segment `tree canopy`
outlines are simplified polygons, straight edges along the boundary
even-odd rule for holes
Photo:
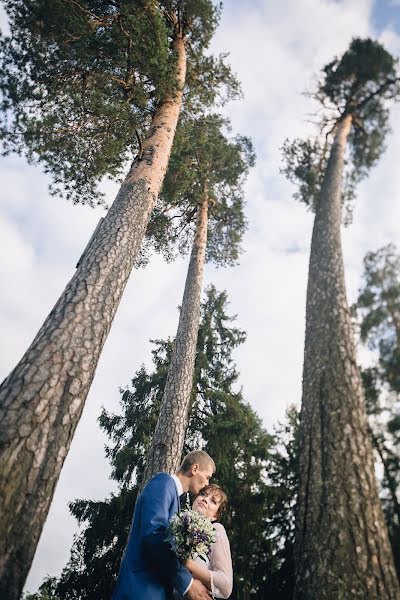
[[[336,58],[322,69],[322,76],[315,90],[310,94],[319,104],[317,119],[320,134],[314,139],[286,141],[283,147],[284,162],[282,172],[294,183],[299,185],[294,198],[305,203],[311,210],[315,211],[325,172],[334,134],[340,121],[347,115],[352,116],[352,127],[348,142],[349,149],[344,178],[342,201],[347,210],[344,220],[349,221],[351,216],[351,201],[354,197],[356,185],[376,163],[384,149],[384,140],[390,129],[388,122],[388,101],[398,99],[400,92],[400,81],[397,69],[397,62],[389,52],[379,43],[370,39],[354,38],[348,49],[340,58]]]
[[[390,244],[374,252],[368,252],[364,259],[364,287],[360,292],[356,302],[356,307],[360,323],[360,332],[361,340],[367,343],[370,348],[379,350],[379,362],[386,379],[390,386],[395,392],[400,393],[400,281],[400,257],[394,245]]]
[[[197,208],[206,193],[209,199],[208,235],[206,254],[206,260],[220,266],[236,264],[240,250],[240,243],[246,227],[246,220],[244,214],[244,194],[243,185],[249,169],[254,164],[255,156],[251,140],[247,137],[239,135],[231,136],[229,120],[217,114],[210,114],[193,117],[183,115],[179,123],[169,165],[157,206],[152,214],[147,231],[147,242],[144,247],[142,255],[144,259],[150,249],[154,249],[170,259],[178,252],[185,254],[190,250],[196,223]]]
[[[220,7],[209,0],[179,0],[167,1],[145,0],[122,0],[117,2],[104,0],[6,0],[4,4],[10,21],[10,35],[0,38],[0,135],[4,153],[16,152],[25,156],[32,163],[41,163],[52,179],[51,190],[77,203],[97,204],[102,198],[98,185],[102,177],[119,178],[124,167],[140,150],[140,140],[149,127],[152,115],[166,94],[173,93],[175,55],[172,42],[176,35],[183,35],[187,42],[188,64],[184,103],[186,111],[195,111],[238,95],[239,86],[226,63],[224,54],[216,57],[205,53],[219,19]]]

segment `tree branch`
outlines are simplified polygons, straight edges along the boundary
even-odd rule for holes
[[[400,81],[400,78],[397,78],[393,79],[387,79],[376,91],[372,93],[355,107],[356,111],[364,106],[371,100],[378,95],[379,95],[385,91],[388,87]]]
[[[136,127],[135,129],[135,133],[138,141],[139,147],[139,151],[136,157],[137,160],[141,160],[143,155],[143,145],[138,131]]]

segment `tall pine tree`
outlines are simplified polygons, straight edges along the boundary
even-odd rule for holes
[[[185,240],[189,241],[190,232],[195,229],[178,327],[156,428],[147,459],[144,482],[160,471],[176,471],[180,462],[189,414],[191,410],[190,402],[193,383],[197,338],[200,315],[204,265],[207,258],[217,264],[232,264],[237,258],[245,222],[243,211],[243,182],[249,167],[255,161],[250,141],[246,138],[238,136],[230,141],[226,136],[228,122],[215,114],[193,120],[183,120],[177,133],[174,149],[161,196],[161,214],[165,214],[164,207],[174,206],[177,213],[170,218],[177,217],[175,227],[177,241],[185,229],[186,235],[179,245],[182,251],[185,247]],[[209,234],[209,251],[207,252],[207,240]]]
[[[374,475],[374,464],[346,294],[340,232],[342,217],[342,192],[345,158],[349,166],[347,181],[353,186],[379,158],[387,128],[386,100],[399,96],[399,88],[395,60],[381,45],[371,40],[354,39],[346,53],[326,66],[316,94],[328,114],[323,124],[327,129],[324,143],[297,142],[292,146],[286,145],[286,165],[284,170],[290,178],[300,183],[298,196],[315,211],[311,248],[306,310],[306,328],[300,436],[300,477],[296,532],[296,583],[294,596],[296,600],[321,600],[357,598],[365,600],[400,599],[400,590]]]

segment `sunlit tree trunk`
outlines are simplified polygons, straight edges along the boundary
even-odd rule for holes
[[[388,536],[376,485],[372,451],[346,296],[340,232],[341,222],[341,188],[346,144],[352,122],[351,115],[347,115],[338,125],[316,213],[311,246],[306,314],[306,330],[301,421],[300,487],[296,531],[296,600],[399,600],[400,594]]]
[[[193,244],[183,298],[178,327],[156,429],[147,460],[143,483],[160,471],[173,472],[178,468],[182,452],[187,425],[193,381],[196,349],[201,307],[201,296],[207,237],[208,215],[208,193],[205,187],[203,200],[198,209],[195,239]]]
[[[47,515],[57,481],[90,387],[101,351],[109,331],[127,281],[139,251],[149,218],[163,181],[169,158],[180,109],[186,70],[186,54],[183,37],[177,37],[174,42],[177,59],[176,73],[177,89],[156,110],[148,136],[143,142],[142,154],[133,163],[113,204],[86,251],[77,270],[24,356],[0,387],[0,597],[12,600],[19,598],[33,559],[38,540]]]

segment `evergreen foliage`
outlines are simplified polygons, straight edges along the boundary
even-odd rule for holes
[[[219,19],[220,9],[209,0],[121,0],[117,2],[104,0],[6,0],[4,4],[10,20],[10,35],[0,37],[0,136],[5,154],[12,152],[24,155],[30,163],[40,162],[52,178],[51,191],[77,203],[97,204],[103,200],[97,184],[102,177],[119,178],[127,163],[139,152],[140,140],[148,130],[154,111],[166,96],[174,92],[175,79],[174,74],[175,57],[173,39],[182,34],[187,42],[188,61],[187,82],[184,92],[186,112],[195,111],[239,95],[239,86],[225,62],[225,56],[204,55]]]
[[[251,140],[243,136],[230,137],[230,122],[216,113],[194,117],[182,116],[175,135],[174,145],[163,187],[156,207],[152,214],[147,231],[146,243],[142,250],[141,259],[145,261],[151,248],[161,252],[167,260],[171,260],[177,251],[181,254],[185,254],[190,250],[196,225],[197,208],[203,199],[206,191],[210,199],[209,208],[206,260],[220,266],[236,264],[240,249],[240,243],[247,224],[244,215],[243,185],[249,169],[254,164],[255,156]]]
[[[382,371],[385,375],[385,379],[393,391],[400,393],[400,257],[394,244],[390,244],[374,252],[369,252],[364,259],[364,286],[359,295],[356,304],[358,314],[361,319],[360,324],[360,336],[362,341],[368,344],[370,349],[379,351],[379,362]]]
[[[400,254],[392,243],[374,252],[368,252],[364,259],[363,287],[353,308],[361,340],[372,350],[377,351],[377,361],[371,366],[362,370],[362,374],[373,443],[377,457],[383,468],[383,476],[381,482],[381,496],[390,536],[397,570],[400,575],[400,505],[399,501],[400,481],[400,454],[399,450],[400,432],[400,406],[399,402],[400,384],[399,374],[400,358]]]
[[[245,401],[237,385],[238,374],[232,355],[233,350],[245,341],[245,334],[234,323],[235,318],[228,315],[226,294],[210,287],[202,307],[202,317],[198,339],[191,415],[183,453],[200,446],[212,455],[217,465],[217,480],[229,494],[229,510],[224,520],[230,539],[234,563],[235,579],[233,599],[266,597],[267,593],[278,600],[289,600],[293,574],[292,568],[293,505],[297,482],[296,459],[296,442],[297,414],[292,411],[286,424],[270,435],[264,430],[258,417]],[[157,340],[153,351],[153,370],[141,368],[136,374],[129,389],[121,390],[121,414],[115,415],[103,410],[99,423],[110,439],[107,452],[112,468],[112,477],[119,483],[119,492],[101,502],[78,500],[70,504],[71,512],[84,528],[73,544],[70,560],[58,581],[51,579],[52,598],[59,600],[109,600],[130,526],[136,496],[152,431],[155,427],[173,342]],[[47,580],[43,584],[43,594],[51,583]],[[39,592],[30,600],[43,600]]]
[[[298,490],[299,430],[299,412],[293,404],[286,412],[286,419],[284,423],[279,423],[274,429],[274,445],[271,447],[268,466],[268,475],[269,489],[272,496],[272,501],[268,509],[268,516],[269,526],[272,533],[270,554],[266,561],[263,583],[254,598],[272,598],[276,600],[292,600],[294,589],[294,572],[295,514]]]
[[[348,142],[349,149],[345,173],[342,198],[343,205],[347,208],[345,223],[351,219],[351,201],[354,197],[356,185],[376,163],[384,149],[384,140],[389,130],[387,101],[398,99],[400,92],[400,81],[397,71],[397,61],[377,42],[370,39],[355,38],[341,58],[337,58],[322,69],[323,75],[315,91],[310,95],[322,105],[322,114],[319,119],[320,135],[314,140],[286,140],[283,147],[283,163],[282,172],[299,187],[294,196],[315,212],[328,159],[337,125],[347,115],[352,115],[352,128]]]
[[[193,391],[193,404],[185,451],[202,444],[215,458],[218,466],[217,479],[229,492],[231,506],[226,521],[234,553],[235,579],[234,599],[271,597],[275,600],[292,600],[294,579],[294,564],[293,557],[295,508],[298,480],[298,412],[294,407],[288,411],[286,421],[276,427],[273,436],[266,434],[252,410],[244,403],[240,392],[231,392],[239,377],[232,356],[232,349],[244,342],[246,334],[235,327],[226,313],[226,295],[209,288],[203,310],[197,348],[195,385]],[[38,594],[27,594],[26,600],[102,599],[110,597],[129,529],[137,492],[137,484],[143,472],[147,449],[156,422],[167,373],[173,342],[157,340],[153,352],[153,371],[141,367],[134,377],[130,389],[121,390],[121,415],[108,414],[104,409],[98,421],[111,441],[105,450],[112,466],[112,478],[119,483],[119,491],[102,502],[78,500],[70,504],[71,511],[83,528],[82,533],[76,538],[69,562],[59,579],[49,578],[44,581]],[[397,567],[400,573],[399,521],[394,498],[400,482],[400,467],[397,449],[400,434],[397,393],[388,397],[386,362],[362,371],[372,437],[378,460],[384,463],[384,474],[381,480],[381,496]],[[399,257],[394,246],[390,245],[374,253],[368,253],[365,259],[365,285],[353,310],[357,312],[362,340],[372,348],[379,349],[381,339],[393,339],[393,322],[385,306],[388,295],[399,312]]]
[[[280,170],[290,181],[296,185],[296,190],[293,195],[294,199],[305,204],[310,211],[315,213],[328,162],[328,158],[332,145],[332,140],[326,138],[324,143],[318,138],[313,139],[296,139],[291,142],[287,138],[282,147],[284,165]],[[343,223],[347,224],[351,222],[352,214],[352,201],[355,195],[355,174],[354,170],[345,169],[342,191],[342,204],[345,210]]]
[[[23,600],[59,600],[59,597],[57,595],[56,589],[58,581],[55,577],[46,577],[39,589],[37,593],[27,593],[23,595]]]

